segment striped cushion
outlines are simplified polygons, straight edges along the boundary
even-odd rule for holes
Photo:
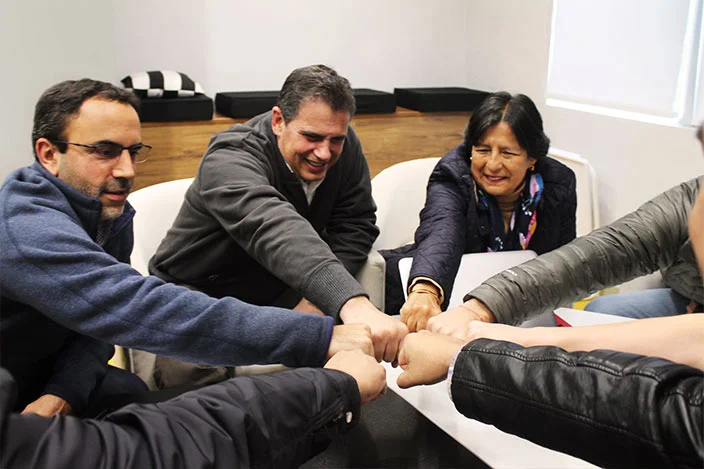
[[[141,98],[166,98],[191,97],[197,94],[204,94],[203,89],[199,83],[194,81],[185,74],[178,72],[177,71],[154,71],[135,73],[127,76],[120,81],[126,89],[131,89],[135,94]]]

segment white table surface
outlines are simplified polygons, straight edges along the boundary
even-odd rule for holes
[[[501,431],[494,427],[466,417],[458,412],[449,396],[447,381],[428,386],[418,386],[407,389],[401,389],[395,383],[402,370],[398,368],[393,368],[389,363],[385,363],[388,387],[401,397],[449,435],[490,466],[497,469],[552,469],[593,468],[597,467],[583,460],[545,448],[522,438]]]
[[[555,315],[572,326],[585,326],[618,323],[632,321],[633,318],[611,315],[601,313],[579,310],[568,308],[559,308],[554,311]]]
[[[541,446],[519,437],[503,432],[492,426],[465,417],[457,411],[449,395],[447,380],[428,386],[418,386],[407,389],[400,389],[395,382],[403,370],[394,368],[388,363],[383,363],[386,369],[388,387],[448,434],[491,467],[498,469],[553,469],[594,468],[598,467],[583,460]],[[574,326],[622,322],[630,319],[564,308],[555,311],[564,319]]]

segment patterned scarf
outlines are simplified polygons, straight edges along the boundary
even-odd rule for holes
[[[515,209],[510,221],[508,234],[505,230],[503,217],[497,201],[494,197],[486,193],[476,185],[478,199],[482,206],[489,211],[491,231],[491,240],[488,247],[488,252],[519,250],[526,250],[537,227],[537,206],[540,200],[544,186],[542,176],[536,173],[531,175],[521,195],[517,201]]]

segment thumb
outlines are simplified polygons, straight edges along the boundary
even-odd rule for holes
[[[403,389],[411,387],[417,384],[414,379],[411,371],[406,370],[398,376],[397,381],[398,386]]]

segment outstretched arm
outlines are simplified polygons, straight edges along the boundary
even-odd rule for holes
[[[556,346],[568,351],[591,351],[599,349],[606,349],[643,355],[660,357],[704,370],[704,312],[677,316],[645,319],[621,323],[578,327],[546,327],[524,328],[474,321],[470,323],[467,329],[467,341],[484,338],[513,342],[527,347],[538,346]]]
[[[385,389],[384,368],[359,352],[348,352],[333,363],[333,368],[350,371],[353,375],[333,370],[301,369],[266,375],[237,378],[192,392],[159,404],[131,405],[109,415],[101,421],[64,417],[44,418],[33,415],[7,415],[0,427],[3,433],[0,454],[0,467],[83,467],[102,468],[123,467],[180,468],[203,467],[223,468],[240,467],[295,467],[326,447],[332,438],[347,431],[359,418],[360,390],[368,401]],[[10,378],[7,372],[0,370],[0,385],[6,385]],[[364,365],[351,368],[348,363],[351,358]]]
[[[485,304],[499,323],[517,324],[530,317],[545,311],[551,311],[605,287],[613,286],[657,270],[662,266],[669,266],[678,258],[681,248],[688,241],[687,220],[699,188],[699,181],[695,179],[677,186],[659,195],[633,212],[612,223],[557,249],[525,263],[507,270],[487,280],[467,295],[464,299],[476,298]]]
[[[547,447],[583,458],[596,464],[611,467],[701,467],[704,460],[704,438],[700,431],[704,415],[701,403],[704,392],[704,372],[695,368],[673,363],[664,359],[604,350],[588,352],[567,352],[556,347],[524,347],[510,342],[480,339],[462,347],[455,338],[420,332],[406,336],[398,362],[405,371],[397,378],[400,387],[435,383],[445,378],[454,356],[451,391],[456,408],[463,414]]]
[[[574,455],[601,466],[614,467],[701,467],[704,462],[704,439],[701,431],[704,414],[701,403],[704,392],[704,374],[699,370],[660,359],[603,350],[571,353],[552,347],[535,347],[526,349],[507,342],[477,340],[466,346],[456,360],[451,387],[453,399],[458,410],[468,417],[479,420],[547,447]]]

